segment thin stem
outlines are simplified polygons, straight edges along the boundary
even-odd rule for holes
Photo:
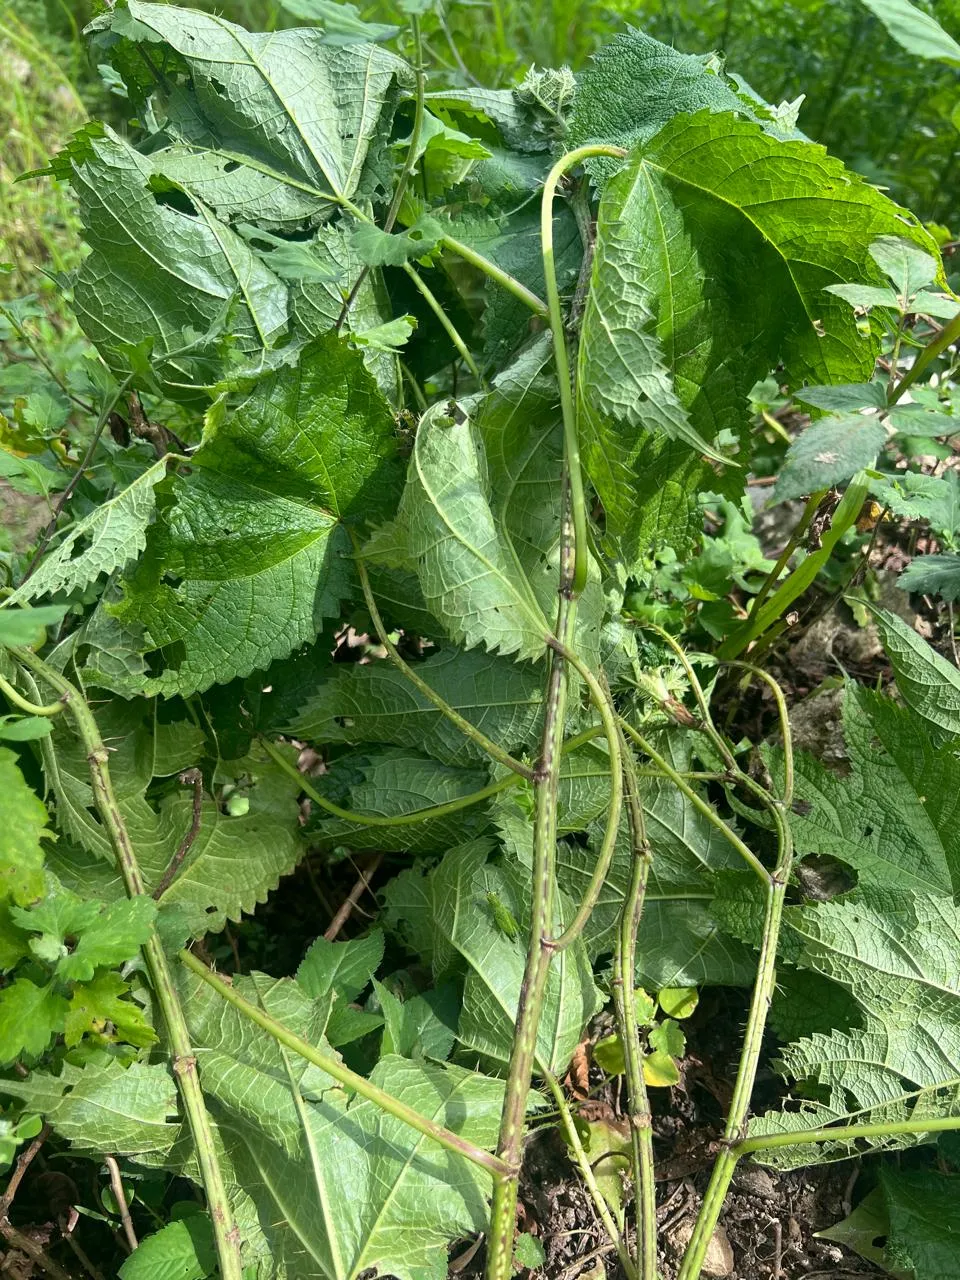
[[[770,881],[770,874],[756,856],[709,804],[690,787],[684,778],[627,720],[620,718],[620,723],[627,734],[641,750],[693,805],[727,840],[747,863],[766,887]]]
[[[160,899],[173,882],[187,854],[194,843],[199,833],[202,818],[203,782],[201,769],[193,768],[180,775],[180,782],[192,785],[193,789],[190,824],[171,860],[154,889],[152,895],[156,900]]]
[[[732,1153],[737,1159],[757,1151],[837,1141],[854,1141],[860,1139],[884,1138],[899,1135],[922,1134],[960,1130],[960,1116],[945,1117],[889,1122],[867,1123],[856,1125],[826,1127],[795,1133],[760,1134],[743,1140],[733,1148]]]
[[[392,816],[362,814],[343,808],[321,795],[306,777],[271,743],[261,736],[261,744],[274,762],[290,776],[296,779],[304,793],[317,805],[337,818],[359,825],[385,828],[410,825],[429,819],[442,817],[481,802],[499,793],[520,781],[519,775],[510,774],[477,791],[450,801],[401,814]]]
[[[647,626],[664,641],[676,656],[682,667],[693,692],[701,718],[700,728],[707,735],[729,770],[739,773],[739,767],[731,749],[714,725],[705,693],[685,651],[672,635],[657,625],[652,623]]]
[[[778,856],[774,873],[768,878],[765,917],[757,974],[737,1076],[723,1137],[725,1146],[717,1160],[676,1280],[696,1280],[700,1276],[707,1249],[720,1215],[739,1157],[737,1146],[742,1140],[761,1051],[763,1037],[776,978],[776,956],[780,933],[785,896],[792,863],[792,842],[790,828],[784,817],[782,801],[774,801],[774,807],[781,813],[778,828]]]
[[[120,1171],[117,1160],[111,1156],[106,1156],[105,1161],[114,1198],[120,1215],[126,1241],[131,1252],[135,1251],[138,1246],[138,1242],[127,1202]]]
[[[453,345],[477,380],[483,385],[484,381],[481,373],[473,357],[460,334],[429,287],[409,262],[403,264],[403,269],[409,277],[437,318]]]
[[[507,272],[469,246],[450,236],[444,236],[440,243],[446,248],[480,270],[516,297],[533,312],[545,319],[549,318],[549,310],[547,304],[518,280]]]
[[[172,1055],[172,1066],[188,1120],[213,1227],[222,1280],[242,1280],[239,1239],[215,1147],[212,1127],[204,1102],[188,1028],[164,950],[154,931],[142,948],[153,989],[165,1022]],[[145,887],[134,850],[117,802],[108,768],[109,757],[93,715],[78,690],[59,673],[30,650],[16,647],[10,651],[17,661],[58,692],[71,711],[88,761],[95,805],[114,850],[128,897],[144,895]]]
[[[476,1146],[457,1134],[439,1125],[348,1068],[340,1061],[322,1053],[307,1041],[298,1036],[261,1007],[249,1001],[237,992],[232,984],[212,971],[190,951],[179,952],[180,961],[225,1000],[279,1043],[322,1070],[335,1080],[418,1132],[432,1139],[445,1148],[479,1166],[496,1178],[512,1173],[511,1167],[494,1155]]]
[[[606,736],[610,758],[610,794],[605,831],[593,872],[575,916],[562,933],[553,940],[553,950],[562,951],[580,936],[599,897],[613,858],[619,828],[623,794],[623,774],[621,764],[621,738],[618,730],[616,716],[608,688],[593,676],[589,669],[574,652],[561,645],[556,649],[578,672],[587,684],[591,696],[600,714]]]
[[[56,702],[44,705],[36,704],[23,697],[4,677],[0,674],[0,690],[10,703],[19,710],[30,715],[44,717],[52,717],[64,711],[67,704],[61,699]]]
[[[780,577],[807,530],[821,502],[828,491],[819,489],[809,497],[799,520],[794,528],[773,569],[768,575],[751,603],[749,617],[757,614]]]
[[[355,563],[366,605],[378,637],[391,661],[419,691],[428,700],[466,737],[477,744],[486,754],[529,781],[533,780],[534,770],[512,756],[457,711],[439,695],[431,687],[403,658],[390,640],[385,628],[374,597],[366,567],[361,557],[359,543],[352,531],[351,536],[356,554]]]
[[[575,1124],[570,1107],[555,1076],[549,1072],[544,1072],[544,1077],[555,1099],[557,1110],[567,1139],[596,1212],[617,1254],[628,1280],[638,1280],[637,1271],[621,1234],[600,1189]]]
[[[622,158],[627,154],[623,148],[601,145],[591,145],[578,148],[562,156],[551,169],[544,184],[541,208],[541,244],[547,299],[559,388],[574,531],[575,558],[572,586],[577,595],[582,592],[587,580],[589,558],[586,503],[580,456],[576,413],[567,347],[566,333],[556,274],[553,235],[553,205],[557,187],[562,177],[572,168],[587,159],[602,156]]]
[[[785,697],[778,681],[767,672],[751,663],[738,660],[732,660],[725,664],[745,670],[765,682],[772,691],[777,705],[778,715],[784,747],[784,787],[782,799],[783,807],[789,809],[793,802],[794,780],[794,763],[792,743],[792,731]]]

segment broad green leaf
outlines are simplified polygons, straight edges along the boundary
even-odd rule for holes
[[[782,1071],[795,1080],[807,1082],[802,1106],[760,1116],[751,1123],[751,1133],[798,1132],[842,1119],[858,1124],[948,1114],[957,1107],[960,1076],[960,1000],[956,989],[954,956],[960,941],[960,915],[950,898],[873,888],[861,890],[851,898],[786,910],[786,926],[798,944],[797,962],[847,988],[858,1004],[865,1020],[864,1028],[815,1035],[789,1046],[782,1054]],[[853,1152],[852,1143],[839,1140],[818,1146],[820,1160],[848,1158]],[[807,1151],[786,1149],[764,1158],[787,1166],[808,1163]],[[886,1148],[915,1145],[922,1135],[890,1135],[877,1141]]]
[[[422,258],[434,249],[444,233],[444,229],[435,218],[420,218],[411,226],[402,232],[390,234],[371,223],[359,223],[352,233],[351,244],[360,259],[367,266],[401,266],[412,259]]]
[[[386,888],[386,923],[400,932],[409,947],[432,960],[435,977],[467,965],[463,999],[457,1035],[462,1046],[504,1063],[508,1058],[527,949],[522,932],[512,939],[499,926],[486,898],[492,892],[521,921],[524,914],[513,887],[501,870],[487,864],[489,846],[480,840],[451,850],[437,867],[426,873],[419,867],[403,873]],[[555,957],[547,985],[537,1041],[537,1063],[551,1070],[563,1071],[579,1041],[585,1024],[599,1008],[599,993],[594,985],[583,943],[578,941]]]
[[[381,929],[374,929],[364,937],[343,942],[328,941],[325,937],[318,937],[311,945],[297,970],[296,980],[308,995],[317,998],[332,990],[344,1001],[354,1000],[369,983],[383,958],[384,938]]]
[[[90,515],[74,524],[52,552],[46,555],[35,572],[9,598],[16,602],[31,600],[40,595],[86,587],[100,576],[123,567],[143,550],[146,543],[146,529],[153,517],[156,505],[155,487],[166,475],[166,462],[159,461],[145,471],[129,486],[111,499],[97,506]]]
[[[0,610],[0,645],[9,646],[34,646],[42,644],[45,640],[46,628],[55,626],[60,623],[67,611],[67,606],[47,606],[36,608],[18,608],[7,605]]]
[[[885,1249],[886,1257],[899,1267],[911,1269],[914,1280],[956,1280],[960,1275],[960,1216],[957,1203],[956,1177],[931,1169],[906,1170],[891,1166],[882,1169],[881,1184],[889,1220]]]
[[[448,1242],[483,1225],[490,1180],[476,1167],[448,1153],[374,1105],[333,1086],[330,1077],[287,1052],[204,987],[191,983],[183,992],[205,1091],[214,1103],[235,1178],[254,1196],[276,1266],[285,1266],[289,1274],[325,1280],[354,1280],[369,1269],[405,1280],[442,1280],[446,1273]],[[503,1093],[502,1082],[455,1068],[390,1057],[380,1059],[370,1079],[397,1099],[485,1148],[495,1144]],[[314,1005],[300,993],[301,1014],[295,1014],[296,985],[256,975],[254,979],[237,979],[240,991],[316,1043],[317,1033],[301,1023]]]
[[[230,332],[240,351],[254,354],[274,345],[285,332],[287,321],[286,289],[239,237],[201,204],[186,212],[172,199],[164,201],[152,181],[157,164],[108,129],[102,138],[94,139],[82,164],[74,166],[72,180],[91,253],[85,258],[74,287],[74,309],[83,328],[114,370],[130,371],[130,349],[149,338],[154,356],[168,356],[166,380],[168,393],[178,395],[178,383],[191,387],[195,377],[175,354],[189,344],[189,333],[199,334],[222,322],[226,309],[231,310]]]
[[[949,35],[937,21],[909,0],[862,0],[863,4],[880,19],[893,39],[908,51],[923,59],[939,60],[960,67],[960,44]]]
[[[960,476],[951,469],[938,476],[917,472],[902,472],[871,480],[871,491],[878,501],[894,513],[909,520],[923,520],[928,522],[933,530],[950,538],[960,529]]]
[[[146,1019],[143,1009],[132,1000],[121,998],[129,992],[129,984],[115,971],[103,971],[88,982],[76,984],[71,994],[63,1029],[65,1042],[68,1048],[76,1045],[88,1031],[103,1035],[109,1023],[115,1028],[110,1038],[140,1047],[148,1046],[157,1040],[157,1034]]]
[[[180,7],[131,1],[128,12],[115,18],[113,28],[128,39],[147,42],[148,49],[162,58],[164,46],[176,54],[189,71],[189,83],[169,102],[167,130],[187,144],[203,142],[207,180],[192,190],[222,216],[260,221],[275,228],[328,214],[335,200],[356,196],[370,149],[390,124],[397,80],[409,85],[412,76],[400,58],[372,44],[332,45],[314,28],[251,33],[219,16]]]
[[[208,1219],[202,1214],[195,1214],[169,1223],[143,1239],[123,1264],[118,1273],[120,1280],[202,1280],[214,1274],[216,1257],[211,1227]]]
[[[400,520],[428,609],[441,620],[450,636],[470,648],[483,644],[487,649],[522,658],[541,658],[550,629],[514,549],[493,512],[484,446],[469,415],[459,405],[440,402],[423,415],[419,427],[400,509]]]
[[[469,765],[487,756],[414,687],[405,674],[384,660],[362,665],[341,666],[305,704],[288,729],[299,738],[314,742],[386,743],[414,747],[448,764]],[[417,673],[458,712],[505,749],[513,752],[532,747],[538,735],[544,677],[537,669],[479,651],[466,652],[446,648],[417,664]]]
[[[893,667],[899,690],[908,706],[923,719],[952,735],[960,735],[960,671],[938,653],[901,618],[887,610],[871,607],[871,612],[879,630],[884,649]]]
[[[67,1001],[57,991],[54,984],[38,985],[26,977],[19,977],[0,991],[0,1063],[7,1066],[25,1053],[30,1056],[41,1055],[55,1035],[62,1031],[68,1010]],[[0,1093],[5,1089],[0,1084]]]
[[[665,426],[657,419],[678,404],[698,437],[713,443],[724,429],[739,436],[750,386],[782,362],[782,380],[791,385],[862,382],[872,374],[879,336],[862,337],[848,305],[825,291],[831,283],[882,283],[882,274],[868,251],[878,234],[898,234],[934,252],[933,242],[912,218],[814,144],[771,136],[747,119],[703,113],[675,116],[638,151],[606,190],[603,203],[614,234],[614,253],[597,255],[593,287],[607,280],[619,325],[640,330],[629,341],[657,356],[654,382],[633,387],[630,416],[605,420],[592,395],[589,301],[579,371],[585,460],[608,514],[608,529],[635,555],[647,516],[645,504],[662,500],[674,471],[683,477],[691,459],[678,443],[669,447],[666,465],[650,470],[649,448],[670,434],[680,438],[676,417]],[[617,274],[630,282],[630,308],[618,295]],[[599,331],[596,344],[602,372],[611,359]],[[631,372],[633,379],[647,375],[652,367],[645,354]],[[687,475],[683,483],[694,490],[708,486],[701,469],[699,480]],[[648,439],[651,426],[662,432]]]
[[[442,1061],[449,1056],[456,1038],[455,1031],[459,1009],[459,996],[452,984],[447,984],[448,995],[452,997],[444,1002],[442,990],[413,995],[402,1000],[390,991],[385,985],[374,980],[374,987],[384,1020],[384,1030],[381,1051],[382,1055],[394,1054],[415,1059],[430,1058]],[[453,1014],[446,1022],[440,1013]],[[452,1006],[449,1010],[444,1008],[444,1003]]]
[[[901,300],[891,287],[850,284],[827,285],[827,292],[841,298],[855,308],[866,310],[875,307],[885,307],[895,311],[900,309]]]
[[[133,959],[150,935],[156,913],[156,903],[148,896],[119,900],[107,905],[101,902],[81,899],[59,887],[31,909],[13,908],[10,916],[21,929],[42,935],[30,945],[46,962],[55,964],[56,976],[64,980],[91,981],[95,968],[119,965]]]
[[[202,799],[199,826],[176,877],[161,897],[161,906],[180,908],[190,929],[198,934],[222,928],[227,919],[235,921],[254,909],[296,864],[301,853],[297,782],[256,749],[248,757],[218,764],[216,790],[229,783],[250,801],[247,814],[234,818],[205,790]],[[189,783],[166,789],[156,806],[146,797],[156,764],[149,702],[110,703],[98,707],[100,729],[112,746],[111,768],[119,809],[134,845],[148,892],[157,885],[192,826],[194,789]],[[108,840],[93,813],[93,800],[84,748],[64,724],[58,724],[54,737],[41,742],[47,778],[57,800],[58,822],[70,840],[59,840],[47,861],[60,881],[75,893],[113,903],[127,897]],[[160,757],[165,768],[171,761]]]
[[[363,21],[357,7],[350,3],[338,3],[333,0],[283,0],[282,7],[296,18],[322,26],[327,44],[373,43],[389,39],[399,33],[399,27]]]
[[[0,901],[8,899],[23,906],[40,897],[44,890],[44,851],[40,841],[52,834],[46,830],[48,818],[46,807],[25,780],[18,766],[16,754],[0,746]]]
[[[148,539],[146,554],[126,582],[124,600],[112,609],[123,622],[144,627],[144,652],[160,652],[166,669],[144,683],[144,693],[186,694],[255,670],[315,639],[325,617],[335,614],[346,587],[347,542],[338,526],[384,515],[395,507],[400,477],[393,414],[356,352],[332,335],[307,347],[296,367],[268,375],[232,412],[220,403],[210,413],[203,444],[191,459],[190,475],[174,478]]]
[[[117,1059],[104,1057],[80,1067],[65,1061],[58,1076],[35,1070],[28,1078],[0,1082],[0,1092],[21,1099],[26,1107],[39,1113],[78,1150],[95,1153],[105,1152],[132,1157],[170,1148],[178,1133],[178,1126],[170,1121],[178,1107],[175,1081],[166,1066],[136,1062],[125,1068]]]
[[[782,502],[841,484],[862,469],[870,467],[886,442],[887,432],[885,425],[877,416],[856,413],[842,416],[828,416],[805,428],[788,450],[777,478],[773,496],[774,502]]]
[[[801,403],[814,406],[819,409],[840,414],[855,413],[864,408],[883,409],[887,408],[887,390],[885,384],[878,380],[859,384],[832,386],[817,386],[805,387],[794,392],[794,398]]]
[[[901,237],[883,236],[874,241],[870,248],[871,256],[893,283],[899,295],[905,299],[910,299],[924,286],[937,280],[939,272],[937,259]]]
[[[960,555],[954,553],[926,555],[916,557],[898,579],[898,585],[905,591],[931,594],[951,602],[960,599]]]
[[[884,698],[848,683],[843,699],[843,730],[852,770],[843,778],[810,756],[798,753],[796,761],[796,799],[790,819],[799,859],[811,854],[836,856],[854,868],[860,885],[896,887],[917,892],[950,893],[960,886],[960,826],[957,821],[957,795],[960,788],[960,766],[948,748],[935,746],[924,720]]]
[[[351,812],[391,818],[471,795],[489,784],[488,771],[477,766],[467,769],[443,765],[410,749],[385,747],[377,751],[339,757],[334,767],[313,784]],[[419,853],[439,852],[460,841],[480,835],[490,827],[484,806],[473,805],[440,817],[394,826],[365,826],[327,815],[315,808],[318,821],[311,833],[328,843],[348,844],[350,848],[407,851]]]

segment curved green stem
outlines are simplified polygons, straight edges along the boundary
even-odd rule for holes
[[[553,1095],[565,1134],[596,1212],[616,1252],[628,1280],[638,1280],[636,1268],[597,1182],[588,1156],[581,1141],[570,1107],[556,1078],[551,1072],[544,1072],[544,1078]]]
[[[742,669],[765,682],[772,691],[777,707],[784,752],[784,789],[782,798],[783,806],[789,809],[793,802],[794,780],[794,764],[791,727],[785,698],[781,687],[777,680],[767,672],[751,663],[738,660],[732,660],[725,664]]]
[[[483,377],[473,357],[460,334],[429,287],[409,262],[403,264],[403,269],[421,294],[447,334],[451,342],[467,366],[480,383],[484,385]]]
[[[652,857],[647,837],[633,756],[625,741],[621,741],[622,758],[633,858],[630,881],[621,914],[614,957],[614,1000],[624,1052],[640,1246],[638,1252],[642,1280],[657,1280],[657,1222],[652,1120],[641,1057],[634,996],[637,940]]]
[[[950,1116],[892,1122],[866,1123],[857,1125],[831,1126],[794,1133],[761,1134],[742,1140],[731,1152],[737,1159],[758,1151],[802,1145],[810,1145],[835,1141],[854,1141],[860,1139],[884,1138],[898,1135],[923,1134],[960,1130],[960,1116]]]
[[[56,702],[42,705],[34,703],[24,697],[0,674],[0,690],[10,703],[19,710],[30,715],[42,717],[52,717],[64,711],[67,704],[62,698]]]
[[[581,675],[600,714],[607,741],[610,758],[610,795],[606,826],[594,870],[575,916],[564,930],[551,944],[556,951],[563,950],[579,937],[600,895],[614,854],[622,807],[623,783],[621,752],[621,741],[616,718],[609,692],[575,653],[563,645],[557,644],[556,649]]]
[[[620,718],[620,723],[627,734],[639,748],[681,792],[707,821],[717,829],[747,863],[766,887],[770,881],[770,874],[756,856],[711,806],[690,787],[684,778],[627,720]]]
[[[172,1053],[172,1066],[187,1117],[212,1222],[222,1280],[242,1280],[239,1237],[216,1152],[212,1127],[205,1105],[188,1028],[164,950],[154,930],[142,948],[152,987],[165,1023]],[[14,658],[44,683],[56,690],[72,714],[89,764],[94,801],[104,827],[107,831],[128,896],[132,898],[146,893],[137,859],[117,802],[108,768],[108,755],[95,720],[80,692],[63,676],[28,649],[12,649]]]
[[[518,280],[507,272],[469,246],[450,236],[444,236],[440,242],[444,247],[475,267],[516,297],[535,314],[547,320],[550,314],[547,304]]]
[[[424,1116],[347,1067],[336,1058],[325,1055],[273,1017],[261,1006],[247,1000],[235,990],[231,983],[213,972],[188,950],[179,952],[180,962],[215,990],[220,996],[282,1045],[319,1068],[343,1085],[447,1149],[481,1167],[496,1178],[510,1173],[511,1169],[495,1156]]]
[[[573,590],[579,594],[586,585],[589,561],[586,506],[578,437],[576,414],[566,340],[566,334],[556,275],[553,239],[553,205],[557,187],[562,177],[572,168],[589,158],[602,156],[622,158],[627,154],[623,148],[604,145],[589,145],[577,149],[561,157],[552,168],[544,184],[541,208],[541,242],[548,308],[557,371],[574,529],[575,562],[573,577]]]
[[[390,640],[385,628],[374,597],[365,564],[359,554],[360,548],[355,535],[350,531],[356,555],[355,563],[366,605],[377,634],[391,661],[419,691],[432,704],[465,736],[475,743],[488,755],[530,782],[534,779],[534,770],[513,757],[457,711],[438,694],[430,686],[403,658]]]

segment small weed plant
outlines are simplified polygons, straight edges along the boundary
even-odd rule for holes
[[[15,488],[47,499],[51,518],[31,552],[4,555],[0,724],[0,1047],[4,1153],[51,1133],[97,1163],[122,1157],[132,1196],[172,1174],[196,1184],[204,1200],[162,1214],[122,1267],[122,1277],[440,1280],[451,1241],[484,1232],[487,1280],[544,1265],[538,1241],[517,1231],[518,1178],[528,1132],[558,1123],[626,1277],[656,1280],[659,1262],[650,1091],[674,1085],[699,987],[746,989],[742,1050],[704,1199],[676,1275],[697,1280],[740,1159],[788,1166],[933,1143],[960,1124],[960,836],[960,674],[907,624],[860,592],[897,678],[897,696],[843,684],[846,774],[793,750],[786,695],[764,663],[819,573],[856,594],[864,521],[873,507],[930,527],[935,553],[914,559],[904,587],[952,603],[960,594],[956,470],[915,466],[959,430],[948,395],[959,312],[931,236],[913,216],[801,134],[790,106],[769,106],[713,59],[682,54],[632,29],[614,37],[581,75],[533,66],[513,88],[447,87],[424,69],[418,3],[405,5],[411,60],[388,50],[394,32],[329,5],[323,25],[253,34],[211,13],[127,0],[91,23],[92,52],[130,108],[130,136],[92,121],[48,165],[76,198],[87,256],[60,284],[90,344],[66,370],[34,366],[2,418],[3,472]],[[345,941],[318,936],[292,976],[218,974],[210,961],[217,934],[266,901],[309,850],[331,868],[352,855],[381,862],[378,921]],[[770,442],[756,420],[770,387],[809,408],[813,420],[778,458],[774,499],[803,509],[783,556],[768,562],[749,530],[744,485]],[[595,1171],[612,1135],[582,1117],[562,1082],[603,1009],[593,1068],[621,1080],[626,1116],[613,1179]],[[923,1276],[935,1274],[916,1204],[948,1193],[949,1174],[889,1169],[890,1240]],[[785,1102],[762,1115],[750,1106],[772,1005]],[[769,710],[767,743],[733,736],[727,711],[749,692]],[[810,890],[809,859],[845,868],[844,891]],[[16,340],[31,339],[30,302],[3,309]],[[725,533],[702,549],[704,514]],[[50,1276],[60,1266],[28,1240]]]

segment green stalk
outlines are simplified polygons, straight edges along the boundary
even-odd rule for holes
[[[420,692],[429,701],[464,735],[479,746],[485,753],[528,781],[533,781],[534,770],[516,759],[453,708],[404,660],[390,640],[385,628],[373,594],[367,570],[361,556],[358,540],[351,530],[351,537],[356,555],[355,563],[366,605],[378,637],[392,662]]]
[[[757,614],[766,600],[770,592],[776,584],[806,531],[822,500],[828,490],[819,490],[809,497],[799,521],[792,532],[773,569],[762,584],[760,590],[751,602],[749,615],[750,619]]]
[[[605,145],[588,145],[567,153],[558,160],[549,173],[544,185],[541,208],[541,239],[550,325],[552,333],[564,431],[565,453],[570,486],[574,533],[575,561],[573,576],[573,590],[579,595],[586,584],[589,560],[586,505],[578,439],[576,414],[567,348],[566,333],[556,276],[553,240],[553,206],[556,189],[562,177],[572,168],[589,158],[603,156],[621,159],[628,153],[622,148]]]
[[[910,389],[947,347],[960,340],[960,314],[952,319],[918,356],[913,365],[904,375],[893,389],[888,399],[888,403],[893,405]]]
[[[867,1123],[856,1125],[824,1127],[800,1133],[763,1134],[748,1138],[737,1144],[732,1153],[737,1159],[761,1150],[769,1150],[801,1145],[810,1145],[838,1140],[847,1141],[905,1135],[934,1133],[960,1130],[960,1116],[944,1117],[893,1122]]]
[[[776,978],[776,954],[781,929],[784,901],[792,863],[792,841],[789,825],[785,818],[783,801],[769,798],[778,819],[778,857],[774,873],[768,877],[765,918],[757,974],[733,1096],[723,1135],[724,1148],[715,1163],[704,1199],[676,1280],[698,1280],[710,1241],[718,1221],[739,1158],[738,1145],[742,1140],[761,1051],[762,1042]]]
[[[639,1240],[640,1274],[643,1280],[657,1280],[657,1222],[652,1120],[639,1046],[639,1030],[634,999],[637,937],[642,914],[651,859],[633,756],[626,743],[622,742],[622,755],[633,856],[631,878],[621,914],[615,949],[613,990],[615,1009],[624,1050]]]
[[[514,277],[469,246],[450,236],[443,236],[440,243],[446,248],[487,275],[491,279],[516,297],[535,314],[544,319],[549,319],[549,311],[546,303]]]
[[[579,1135],[569,1105],[560,1085],[553,1073],[545,1072],[544,1077],[553,1095],[565,1134],[596,1212],[616,1252],[628,1280],[638,1280],[636,1268],[619,1229],[613,1218],[608,1205],[597,1183],[590,1162]]]
[[[47,718],[52,717],[64,711],[67,704],[63,698],[54,703],[41,705],[31,702],[20,694],[4,677],[0,674],[0,690],[12,705],[26,714]]]
[[[321,1069],[341,1084],[448,1150],[483,1168],[496,1179],[512,1172],[502,1160],[426,1117],[353,1071],[336,1059],[325,1055],[274,1018],[261,1007],[247,1000],[236,991],[231,983],[213,972],[188,950],[179,952],[180,961],[241,1013],[265,1031],[280,1044]]]
[[[154,930],[142,948],[152,987],[165,1023],[172,1053],[172,1068],[186,1112],[213,1227],[222,1280],[243,1280],[238,1235],[216,1152],[211,1124],[205,1105],[188,1028],[165,953]],[[94,718],[78,689],[29,649],[11,649],[16,660],[59,694],[63,704],[70,708],[88,760],[95,806],[113,847],[128,896],[132,898],[146,893],[134,850],[118,806],[109,771],[107,751]]]
[[[459,332],[449,318],[433,292],[409,262],[403,264],[403,269],[409,277],[437,318],[455,348],[471,372],[483,386],[484,381],[481,373],[473,357]]]
[[[620,724],[628,736],[634,741],[641,751],[651,759],[663,775],[673,783],[707,821],[717,829],[747,863],[766,887],[770,881],[770,875],[758,858],[729,826],[688,784],[682,774],[675,770],[663,756],[625,719],[620,718]]]

